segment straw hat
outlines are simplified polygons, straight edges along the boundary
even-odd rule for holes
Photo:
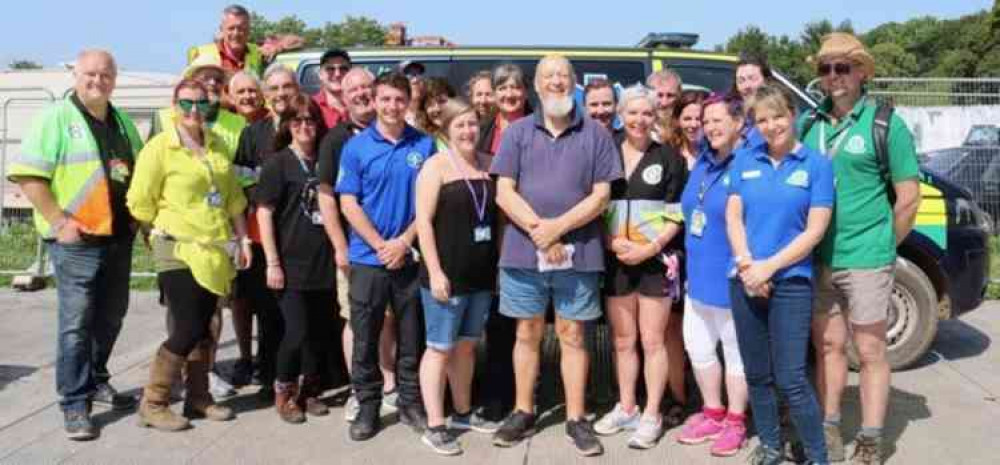
[[[845,58],[859,65],[868,79],[873,78],[875,73],[875,64],[872,55],[868,52],[863,43],[850,33],[838,32],[834,32],[823,37],[820,49],[815,55],[809,58],[810,64],[817,65],[826,59],[839,58]]]

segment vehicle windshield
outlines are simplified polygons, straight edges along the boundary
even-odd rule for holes
[[[964,145],[971,146],[996,146],[1000,145],[1000,128],[992,126],[979,125],[981,126],[973,126],[970,130],[964,143]]]
[[[943,176],[948,177],[954,172],[956,168],[968,154],[966,150],[950,149],[934,151],[926,153],[927,161],[922,164],[924,168]]]

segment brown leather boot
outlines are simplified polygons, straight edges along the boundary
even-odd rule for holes
[[[190,427],[188,420],[174,413],[169,407],[171,386],[175,379],[179,378],[184,362],[183,358],[170,352],[161,345],[157,352],[151,365],[149,382],[145,387],[139,410],[139,426],[150,427],[165,431],[179,431]]]
[[[299,397],[299,407],[310,415],[315,416],[324,416],[329,414],[329,408],[318,398],[322,395],[321,378],[317,375],[303,375],[301,390]]]
[[[210,352],[214,346],[209,339],[198,344],[187,359],[186,393],[183,413],[186,418],[203,418],[214,421],[227,421],[234,418],[234,414],[231,408],[216,404],[209,390]]]
[[[306,421],[305,415],[298,403],[298,398],[299,386],[297,382],[285,382],[275,381],[275,406],[280,418],[286,422],[294,424],[299,424]]]

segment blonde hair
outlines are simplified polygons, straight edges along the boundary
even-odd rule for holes
[[[792,98],[784,88],[773,84],[765,84],[759,88],[749,102],[749,109],[756,113],[761,108],[768,109],[782,115],[794,116],[796,111]]]
[[[445,140],[450,141],[448,134],[451,123],[460,116],[469,113],[476,114],[474,107],[462,98],[449,98],[443,106],[441,113],[442,127],[439,136]]]

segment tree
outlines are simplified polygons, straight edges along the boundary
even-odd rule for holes
[[[30,60],[22,59],[15,59],[9,64],[9,68],[13,70],[28,70],[41,69],[44,67],[42,65],[36,62]]]
[[[907,77],[915,75],[918,70],[917,61],[916,57],[909,53],[899,44],[888,42],[883,42],[871,47],[870,51],[874,58],[876,66],[876,76],[881,77]]]
[[[384,40],[386,28],[375,20],[364,16],[357,17],[347,16],[343,22],[337,23],[327,22],[320,28],[311,28],[301,19],[294,15],[282,17],[276,21],[271,21],[254,11],[251,15],[251,24],[250,41],[258,43],[262,42],[265,38],[272,35],[293,34],[303,38],[305,47],[310,48],[347,47],[358,45],[381,45]]]

